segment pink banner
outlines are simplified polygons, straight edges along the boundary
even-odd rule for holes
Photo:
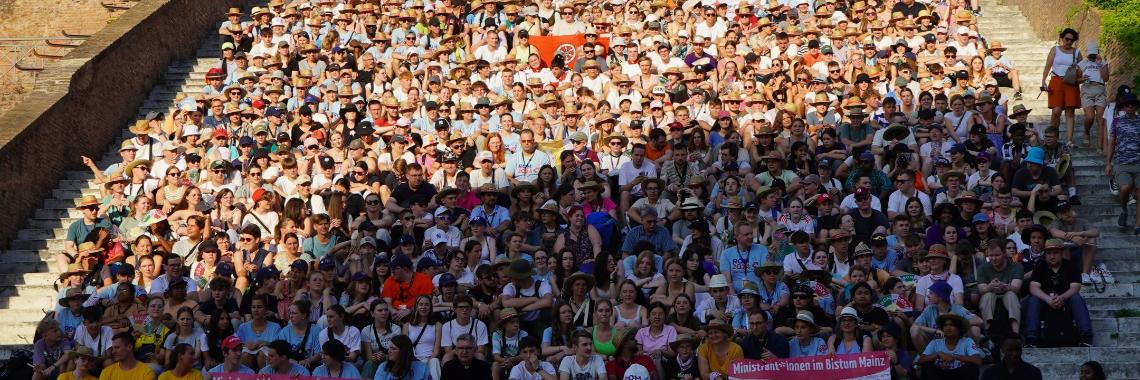
[[[729,380],[765,380],[802,379],[809,378],[813,380],[890,380],[890,360],[887,352],[872,352],[866,353],[767,360],[740,360],[734,361],[730,364],[728,376]]]
[[[250,374],[228,373],[210,373],[212,380],[344,380],[340,378],[324,377],[302,376],[297,377],[285,375],[272,375]]]

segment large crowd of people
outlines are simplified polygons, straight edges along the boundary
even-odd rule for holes
[[[1135,95],[1122,87],[1105,112],[1107,70],[1093,45],[1081,56],[1076,31],[1062,30],[1042,84],[1054,109],[1052,126],[1028,123],[1019,74],[1001,43],[979,34],[977,0],[570,1],[452,0],[273,0],[248,12],[232,8],[217,32],[222,54],[200,90],[180,95],[172,112],[146,114],[119,149],[120,162],[104,167],[83,156],[104,192],[76,200],[83,217],[67,229],[67,248],[56,255],[60,281],[58,307],[37,327],[32,378],[200,380],[234,373],[376,379],[656,379],[726,379],[732,361],[886,352],[893,379],[1041,378],[1040,371],[1019,359],[1022,347],[1092,345],[1092,326],[1080,288],[1115,281],[1096,257],[1099,231],[1078,218],[1072,110],[1110,115],[1090,122],[1107,139],[1083,143],[1103,150],[1122,204],[1121,226],[1135,227],[1127,209],[1140,168],[1140,126]],[[585,43],[546,49],[550,36],[584,35]],[[1089,378],[1104,377],[1099,364],[1088,363]]]

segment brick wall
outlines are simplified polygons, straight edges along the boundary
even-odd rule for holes
[[[66,170],[83,169],[78,155],[99,156],[126,125],[136,117],[137,110],[161,74],[173,59],[192,56],[230,6],[238,6],[239,0],[149,0],[138,4],[77,48],[65,59],[49,64],[39,77],[39,84],[24,101],[8,112],[0,122],[0,216],[0,248],[7,247],[25,221],[51,192]]]
[[[1101,54],[1109,64],[1111,69],[1110,82],[1107,87],[1111,95],[1115,93],[1116,87],[1122,84],[1133,85],[1133,80],[1140,72],[1136,57],[1132,57],[1121,44],[1100,42],[1101,26],[1101,11],[1083,4],[1082,0],[1054,0],[1047,2],[1049,6],[1042,6],[1042,0],[999,0],[1002,4],[1018,6],[1031,23],[1033,33],[1042,40],[1051,41],[1057,40],[1059,31],[1065,27],[1070,27],[1079,32],[1081,40],[1078,44],[1083,52],[1087,43],[1091,41],[1099,41]],[[1047,57],[1041,57],[1042,61]]]

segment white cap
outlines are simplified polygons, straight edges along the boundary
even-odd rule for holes
[[[683,37],[687,38],[690,37],[689,32],[688,34],[687,30],[679,30],[677,34],[678,37]]]
[[[178,149],[180,147],[173,141],[166,141],[163,145],[163,150],[166,151],[174,151]]]
[[[437,229],[432,232],[430,238],[431,244],[434,245],[448,242],[448,238],[446,233],[441,230]]]
[[[1097,42],[1089,42],[1087,45],[1086,50],[1086,54],[1091,55],[1095,55],[1099,54],[1099,47]]]
[[[634,364],[627,368],[621,380],[649,380],[650,376],[649,372],[647,368],[640,364]]]
[[[320,144],[318,140],[312,137],[307,137],[303,142],[303,147],[308,147],[313,145],[317,145],[319,146]]]
[[[406,118],[400,118],[396,121],[396,125],[401,127],[410,126],[410,120]]]
[[[656,109],[663,108],[663,102],[659,101],[652,101],[650,105],[650,109]]]
[[[957,34],[969,34],[970,30],[968,27],[963,26],[959,26],[957,29]]]
[[[440,206],[435,211],[433,215],[436,217],[438,217],[446,213],[450,213],[451,210],[446,207]]]
[[[271,22],[271,26],[275,27],[278,26],[285,26],[285,22],[283,18],[277,17],[275,17]]]
[[[705,38],[702,36],[698,35],[693,38],[693,43],[696,44],[702,44],[705,42]]]
[[[494,159],[492,153],[489,151],[482,151],[478,153],[478,154],[475,161],[476,163],[480,163],[485,160],[488,160],[493,161]]]
[[[658,86],[653,87],[652,92],[654,94],[665,94],[667,93],[665,87],[660,85]]]
[[[200,130],[198,126],[191,124],[187,124],[183,126],[182,136],[200,136]]]

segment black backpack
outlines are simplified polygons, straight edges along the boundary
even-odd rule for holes
[[[14,350],[7,362],[0,366],[0,380],[22,380],[29,379],[33,376],[34,372],[32,368],[32,361],[33,355],[32,351],[26,349]]]
[[[1059,310],[1054,309],[1047,307],[1042,307],[1038,341],[1039,347],[1075,347],[1079,342],[1079,331],[1074,317],[1072,309],[1067,306]]]

